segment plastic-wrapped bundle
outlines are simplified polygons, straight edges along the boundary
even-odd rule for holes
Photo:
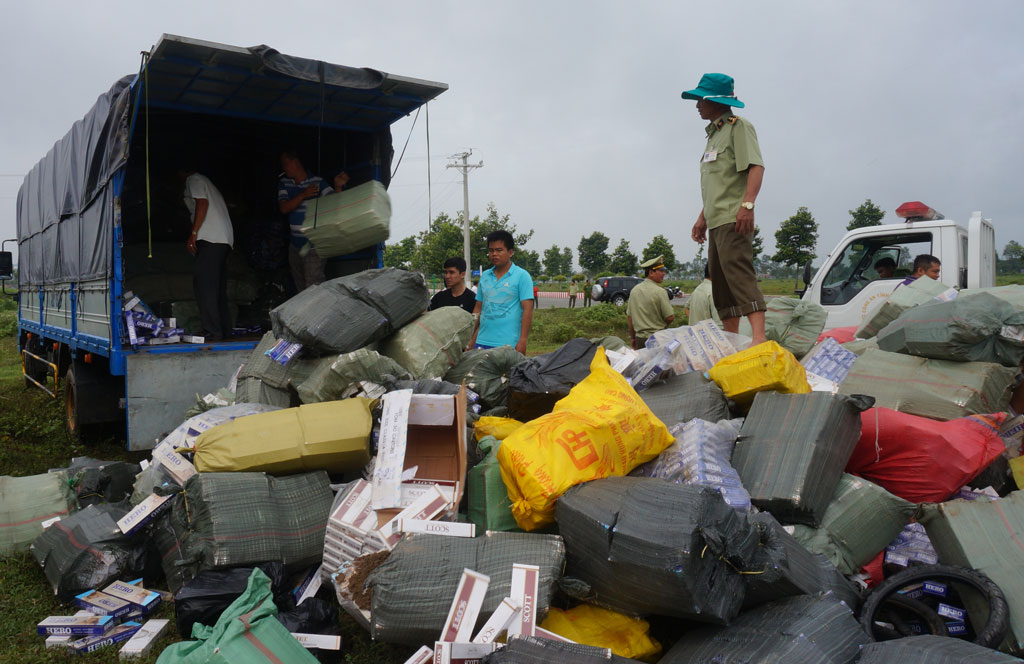
[[[142,575],[145,563],[145,543],[137,537],[124,535],[116,523],[128,513],[127,509],[110,504],[96,504],[63,518],[43,531],[31,546],[31,552],[39,563],[59,599],[68,603],[76,595],[87,590],[104,587],[115,580],[136,578]]]
[[[785,597],[812,594],[830,591],[854,611],[859,605],[859,596],[855,587],[822,555],[811,553],[792,537],[770,513],[763,512],[750,515],[750,523],[758,529],[759,546],[749,572],[755,572],[743,576],[746,586],[745,609]]]
[[[770,663],[814,662],[824,664],[851,664],[857,660],[861,646],[873,640],[864,632],[848,607],[830,593],[819,595],[805,595],[777,600],[745,612],[727,627],[705,627],[687,631],[658,664],[737,664],[749,662]]]
[[[712,489],[641,478],[613,477],[575,486],[558,499],[556,517],[566,545],[568,562],[564,590],[580,599],[630,615],[658,614],[724,624],[736,616],[742,606],[745,589],[740,570],[750,569],[758,546],[758,531],[723,501],[721,494]]]
[[[572,388],[590,374],[590,365],[598,347],[584,338],[573,339],[554,351],[528,359],[513,367],[509,376],[509,417],[526,422],[552,411],[555,403],[567,395]]]
[[[533,535],[510,533],[489,533],[473,539],[420,534],[404,536],[384,562],[369,575],[365,584],[372,590],[372,636],[376,640],[417,645],[435,640],[440,633],[463,572],[467,568],[491,577],[480,615],[480,625],[511,592],[512,565],[516,563],[539,566],[539,593],[536,604],[539,620],[547,610],[564,563],[565,548],[561,538],[553,535]]]
[[[652,385],[673,368],[673,352],[680,347],[680,341],[673,339],[667,343],[653,348],[642,349],[638,354],[638,359],[634,364],[632,374],[629,379],[631,385],[639,392]]]
[[[319,256],[323,258],[346,255],[378,244],[388,239],[391,214],[391,200],[384,186],[375,179],[365,183],[325,196],[308,200],[303,224],[300,230],[307,237]],[[303,246],[303,252],[309,251]]]
[[[875,397],[877,406],[934,419],[949,420],[970,415],[1003,412],[1008,405],[1016,370],[992,363],[935,360],[879,350],[869,350],[857,359],[840,388],[841,394],[867,394]]]
[[[283,366],[265,353],[272,349],[279,341],[273,332],[267,332],[250,354],[238,375],[238,379],[249,378],[258,378],[271,387],[287,391],[292,374],[293,363],[297,364],[298,360],[294,359]]]
[[[639,663],[639,660],[629,659],[612,654],[611,649],[557,641],[536,637],[519,637],[510,640],[506,646],[485,657],[481,660],[483,664],[548,664],[554,662],[561,664],[599,664],[603,663],[618,664]]]
[[[63,470],[44,474],[22,477],[0,476],[0,555],[6,555],[12,552],[26,549],[42,532],[41,522],[57,517],[64,517],[76,508],[75,494],[69,486],[67,473]]]
[[[729,505],[741,512],[749,511],[751,505],[750,496],[744,488],[738,474],[730,464],[730,459],[743,420],[723,420],[713,423],[698,419],[680,423],[669,429],[676,441],[655,459],[634,470],[630,475],[661,479],[679,483],[710,487],[718,490]]]
[[[863,647],[858,664],[891,664],[895,662],[902,664],[962,664],[968,662],[972,664],[1019,664],[1022,660],[986,647],[960,639],[933,635],[929,634],[867,644]]]
[[[274,335],[326,352],[346,353],[385,337],[420,315],[427,307],[429,296],[422,274],[391,268],[369,270],[311,286],[271,311]]]
[[[984,291],[969,297],[958,298],[951,301],[924,304],[907,311],[880,331],[877,336],[880,350],[944,360],[997,363],[1007,367],[1019,367],[1024,357],[1024,308],[1017,308],[1008,302]]]
[[[266,405],[276,408],[286,408],[292,406],[292,393],[287,389],[274,387],[255,377],[238,378],[235,396],[236,403],[242,403]]]
[[[466,383],[467,388],[479,394],[481,408],[490,409],[498,407],[507,407],[509,398],[509,381],[513,367],[526,360],[525,356],[509,345],[496,348],[472,350],[464,354],[457,365],[453,367],[445,375],[445,380],[457,384]]]
[[[648,350],[662,348],[674,341],[679,344],[672,349],[672,370],[678,374],[694,371],[702,372],[706,371],[723,358],[736,352],[737,344],[733,341],[739,339],[739,335],[731,335],[722,331],[712,320],[704,320],[695,325],[664,329],[654,333],[645,344]]]
[[[909,284],[897,287],[888,298],[868,314],[854,335],[858,338],[865,339],[874,337],[887,325],[898,318],[901,314],[911,308],[934,301],[936,297],[947,291],[948,287],[938,281],[927,278],[918,278]]]
[[[199,473],[188,480],[182,492],[175,496],[171,508],[158,518],[152,529],[152,536],[159,552],[169,587],[174,592],[202,571],[235,566],[250,565],[276,560],[283,562],[292,571],[320,563],[328,514],[333,498],[326,471],[309,473],[278,478],[253,472]]]
[[[470,468],[466,476],[466,493],[468,497],[468,519],[475,524],[479,532],[491,531],[510,531],[518,528],[511,510],[511,505],[505,485],[501,477],[500,465],[497,456],[497,450],[502,442],[489,435],[483,437],[478,443],[477,448],[485,455],[484,459]]]
[[[783,522],[802,523],[818,527],[822,519],[849,458],[860,436],[860,413],[872,405],[872,398],[861,396],[837,396],[821,392],[793,395],[759,392],[743,424],[732,460],[755,506],[770,512]]]
[[[139,464],[120,461],[104,461],[83,457],[76,457],[66,471],[76,495],[78,507],[83,508],[93,504],[106,503],[120,503],[130,497],[136,476],[142,470]]]
[[[222,612],[245,591],[254,568],[248,567],[231,568],[205,571],[184,585],[174,596],[175,627],[183,638],[191,638],[193,623],[208,625],[215,623]],[[288,587],[288,577],[282,564],[278,562],[267,562],[258,566],[270,580],[275,604],[280,608],[287,608],[291,594]],[[294,605],[293,597],[290,605]]]
[[[758,392],[769,391],[798,394],[810,392],[803,366],[799,364],[794,355],[773,341],[768,341],[733,354],[722,359],[713,366],[708,373],[710,378],[720,386],[727,397],[743,405],[749,404]]]
[[[413,378],[411,374],[394,360],[375,351],[363,348],[351,352],[338,355],[333,361],[323,363],[304,381],[297,386],[297,391],[302,402],[308,404],[340,399],[352,384],[358,381],[380,382],[383,375],[391,375],[400,379]]]
[[[853,353],[859,357],[869,350],[878,350],[877,340],[874,336],[868,339],[856,339],[853,341],[841,343],[841,347]]]
[[[884,559],[885,564],[906,567],[913,563],[918,563],[931,565],[939,563],[938,557],[924,527],[919,522],[910,522],[886,547]]]
[[[816,529],[801,525],[795,526],[794,537],[811,551],[825,555],[842,573],[852,575],[873,558],[900,532],[909,521],[916,509],[915,505],[891,494],[881,487],[866,480],[844,473],[822,518],[822,526]]]
[[[730,415],[727,401],[721,389],[714,382],[710,381],[700,372],[691,372],[680,375],[671,375],[664,380],[652,385],[640,393],[641,398],[658,418],[669,427],[677,423],[686,422],[696,418],[711,422],[728,419]]]
[[[811,301],[794,298],[779,297],[768,300],[765,316],[765,338],[776,341],[799,359],[809,351],[824,328],[828,313],[819,305]]]
[[[395,360],[417,379],[443,377],[459,360],[472,334],[474,322],[473,316],[460,307],[442,307],[423,314],[387,338],[380,346],[380,353]]]

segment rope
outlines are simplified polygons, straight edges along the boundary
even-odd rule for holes
[[[431,178],[430,155],[430,141],[429,118],[429,102],[423,105],[425,109],[427,162],[428,196],[428,233],[432,228],[432,217]]]
[[[151,197],[149,147],[149,117],[148,112],[149,108],[148,99],[148,63],[149,53],[145,51],[141,51],[141,57],[140,72],[143,77],[143,85],[145,104],[145,177],[146,199],[147,241],[148,253],[147,257],[152,259]]]
[[[880,455],[881,449],[879,443],[880,430],[879,421],[879,409],[875,407],[875,440],[874,444],[876,455],[875,463],[878,463],[880,460]]]
[[[399,158],[391,175],[392,180],[397,173],[397,172],[409,142],[417,120],[422,107],[418,108],[408,135]],[[428,160],[428,171],[429,169],[429,158]]]

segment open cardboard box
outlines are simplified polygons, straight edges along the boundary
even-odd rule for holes
[[[466,391],[463,385],[457,395],[412,395],[410,406],[403,470],[416,467],[415,479],[453,481],[458,482],[453,503],[459,505],[464,489],[467,466],[466,433]],[[379,527],[382,526],[400,513],[400,508],[377,509]]]

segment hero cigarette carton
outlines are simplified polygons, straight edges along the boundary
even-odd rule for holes
[[[104,647],[129,640],[140,630],[141,624],[132,620],[113,627],[109,632],[102,635],[89,637],[71,642],[67,644],[68,649],[79,654],[89,653]]]
[[[80,613],[73,616],[50,616],[37,624],[37,633],[41,635],[57,635],[61,636],[72,635],[82,635],[91,636],[105,634],[114,625],[114,618],[108,615],[98,615],[94,614],[84,615]]]
[[[105,587],[102,592],[107,595],[126,601],[134,608],[147,614],[161,604],[161,597],[158,592],[146,590],[139,585],[118,580]]]
[[[95,614],[100,615],[106,615],[117,619],[133,610],[132,605],[121,599],[110,596],[96,590],[88,590],[74,597],[74,604]]]

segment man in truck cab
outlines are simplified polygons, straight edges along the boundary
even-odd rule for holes
[[[913,268],[913,272],[897,286],[908,285],[920,277],[925,276],[937,281],[940,277],[941,263],[937,257],[926,254],[922,254],[915,257]]]
[[[287,217],[291,235],[291,243],[289,249],[289,264],[297,293],[312,285],[321,283],[325,280],[324,263],[313,248],[303,256],[299,252],[309,241],[300,230],[305,218],[307,200],[333,193],[334,189],[320,177],[307,172],[295,149],[287,149],[282,151],[280,158],[282,173],[279,179],[278,188],[279,211]]]
[[[879,279],[889,279],[894,277],[897,266],[895,261],[893,258],[886,256],[875,262],[874,267]]]
[[[700,117],[706,121],[707,144],[700,165],[703,207],[691,231],[691,238],[701,245],[709,238],[708,262],[712,278],[713,298],[725,330],[737,333],[741,316],[747,316],[752,328],[752,344],[765,342],[765,300],[758,286],[753,264],[754,204],[760,189],[764,170],[763,162],[755,130],[750,122],[732,114],[732,107],[744,108],[744,104],[735,95],[733,78],[721,73],[703,74],[697,88],[681,93],[682,98],[694,100]]]

